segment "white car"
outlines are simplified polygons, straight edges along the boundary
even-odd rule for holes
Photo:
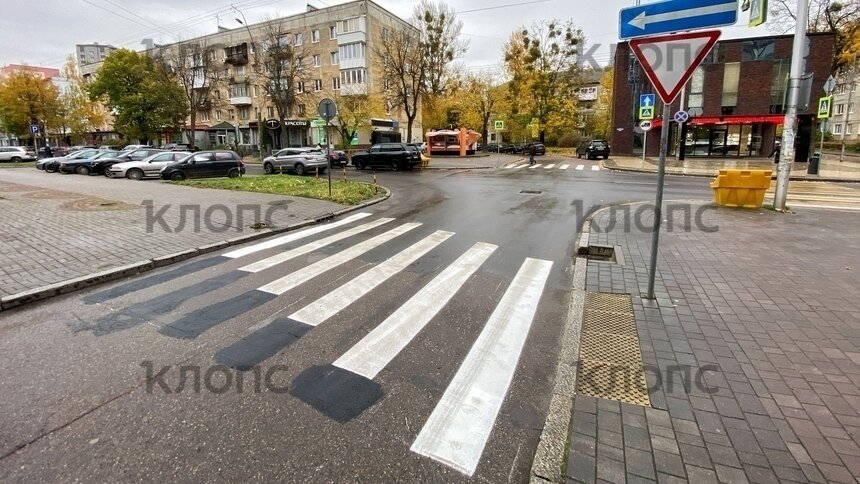
[[[0,147],[0,162],[9,161],[17,163],[23,161],[32,161],[36,160],[36,156],[30,151],[23,147],[13,146],[9,146],[5,147]]]
[[[320,149],[314,148],[286,148],[263,160],[263,167],[266,174],[280,173],[283,171],[290,171],[300,175],[319,172],[319,174],[323,174],[329,165],[325,154]]]
[[[192,154],[188,152],[160,152],[138,161],[132,161],[119,163],[110,167],[110,178],[122,178],[124,177],[135,180],[141,180],[145,178],[159,178],[161,169],[170,164],[180,160]]]

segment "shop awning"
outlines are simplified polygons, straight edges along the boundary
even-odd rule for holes
[[[784,119],[784,115],[726,115],[724,116],[702,116],[690,118],[689,123],[695,125],[736,125],[761,123],[768,124],[783,124]],[[662,119],[656,119],[652,121],[652,127],[658,127],[662,126]]]

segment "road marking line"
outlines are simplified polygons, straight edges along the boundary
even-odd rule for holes
[[[253,245],[235,250],[224,254],[225,257],[232,258],[237,258],[264,250],[282,245],[325,231],[342,226],[367,217],[372,213],[358,213],[333,223],[323,224],[303,230],[291,233]]]
[[[552,265],[551,261],[527,258],[508,288],[432,413],[410,448],[412,452],[432,458],[469,476],[474,474],[512,380]]]
[[[519,169],[524,168],[528,165],[524,164],[520,164],[522,165],[518,165],[513,169]]]
[[[498,246],[482,242],[478,242],[414,295],[365,337],[334,362],[334,366],[347,370],[371,380],[406,347],[409,343],[451,299],[467,280],[497,248]]]
[[[560,171],[561,170],[566,170],[568,169],[570,165],[568,164],[563,164],[559,166]]]
[[[353,228],[313,242],[304,245],[274,256],[259,261],[240,268],[241,271],[256,273],[305,254],[312,252],[331,244],[349,237],[372,229],[394,220],[393,218],[382,218],[372,222],[358,226]]]
[[[289,319],[313,326],[317,326],[347,307],[368,293],[430,251],[452,236],[454,232],[437,231],[429,236],[345,284],[341,286],[289,316]]]
[[[543,166],[539,164],[535,164],[528,167],[531,169],[535,169],[540,167]]]
[[[518,165],[519,162],[515,162],[502,167],[505,169],[515,169],[521,166],[522,165]]]
[[[575,170],[580,171],[584,170],[584,165],[580,164],[575,167]]]
[[[544,168],[547,169],[551,169],[557,165],[553,164],[547,164],[549,165],[544,165]]]
[[[259,288],[260,291],[280,295],[310,280],[383,244],[423,224],[413,222],[404,224],[396,228],[350,247],[342,251],[318,261],[308,266],[269,283]]]
[[[591,168],[592,171],[599,171],[600,169],[599,165],[592,165]]]

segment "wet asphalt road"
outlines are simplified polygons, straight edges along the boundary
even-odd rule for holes
[[[542,164],[570,163],[569,170],[535,168],[469,171],[377,172],[380,183],[393,189],[390,200],[362,211],[371,215],[293,241],[233,258],[224,256],[235,248],[0,315],[0,482],[50,481],[265,480],[312,482],[526,482],[550,399],[560,335],[567,313],[572,245],[583,217],[597,206],[626,201],[653,200],[655,175],[591,171],[594,162],[540,158]],[[501,398],[497,418],[467,420],[480,432],[468,433],[469,446],[450,445],[451,435],[424,428],[433,413],[468,406],[485,410]],[[501,336],[488,346],[480,335],[498,308],[518,296],[512,307],[536,305],[519,336]],[[665,200],[710,199],[706,178],[667,177]],[[545,283],[507,291],[528,259],[544,261]],[[312,325],[299,310],[318,300],[344,307]],[[475,390],[460,407],[441,404],[460,376]],[[399,321],[414,328],[408,337],[400,327],[388,340],[368,341],[368,335],[383,322]],[[440,454],[453,453],[458,463],[411,450],[422,433]],[[280,254],[293,256],[256,272],[241,269]],[[483,360],[494,364],[458,373],[463,362]],[[462,258],[472,249],[490,253],[471,265]],[[361,278],[362,273],[390,265],[404,268]],[[423,252],[404,255],[434,237],[440,237]],[[167,367],[162,377],[147,385],[147,366],[154,374]],[[505,372],[502,361],[513,354],[515,373]],[[349,170],[348,177],[369,180],[371,173]],[[382,367],[374,374],[358,371],[375,361]],[[201,389],[195,392],[192,368],[199,368]],[[348,351],[358,351],[359,359],[343,363]],[[175,392],[183,374],[188,377],[181,392]],[[366,294],[354,295],[363,284]]]

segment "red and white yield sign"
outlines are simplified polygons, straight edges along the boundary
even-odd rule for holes
[[[634,39],[630,41],[630,47],[642,66],[649,80],[664,103],[668,104],[672,102],[694,72],[711,50],[720,36],[720,31],[714,30],[690,33],[674,34]]]

